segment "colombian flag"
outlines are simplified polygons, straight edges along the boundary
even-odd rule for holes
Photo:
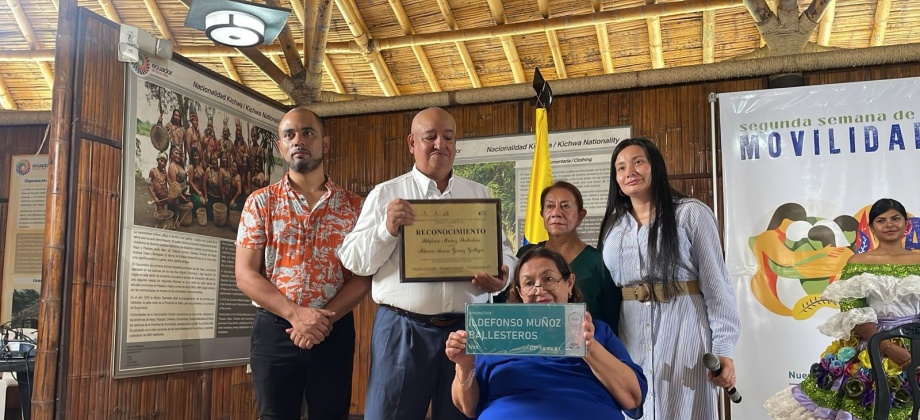
[[[550,160],[548,137],[547,111],[543,108],[536,108],[535,138],[535,149],[528,193],[528,197],[524,227],[524,244],[534,244],[547,240],[548,236],[540,212],[540,195],[545,188],[550,186],[553,182]]]

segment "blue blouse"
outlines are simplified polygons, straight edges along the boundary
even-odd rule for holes
[[[582,358],[569,357],[499,356],[477,356],[475,372],[480,391],[480,397],[477,412],[480,420],[517,418],[526,419],[598,418],[614,420],[624,419],[622,409]],[[596,329],[594,337],[597,343],[603,345],[612,355],[631,368],[635,373],[641,389],[643,403],[647,393],[647,382],[641,368],[632,361],[624,346],[603,321],[593,320]],[[634,419],[642,416],[642,404],[638,408],[624,411],[626,415]]]

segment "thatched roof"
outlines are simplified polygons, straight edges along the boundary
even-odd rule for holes
[[[548,80],[704,64],[775,54],[909,44],[920,21],[920,2],[907,0],[849,0],[845,1],[799,0],[687,0],[683,1],[611,0],[554,1],[542,0],[336,0],[318,15],[330,17],[325,41],[312,30],[305,37],[303,19],[309,19],[317,2],[298,0],[270,0],[266,2],[295,10],[288,22],[291,38],[298,50],[317,51],[315,65],[297,69],[297,62],[285,60],[280,40],[271,46],[241,51],[213,44],[201,31],[184,26],[189,0],[79,0],[79,5],[117,22],[134,25],[159,37],[174,40],[176,52],[284,103],[366,96],[392,96],[498,86],[529,82],[537,66]],[[50,110],[57,0],[8,0],[0,5],[0,109]],[[319,94],[308,75],[310,69],[321,76]],[[761,31],[769,36],[765,48]]]

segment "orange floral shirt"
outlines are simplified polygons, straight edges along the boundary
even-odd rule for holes
[[[340,246],[346,234],[352,230],[360,213],[361,197],[341,187],[326,179],[327,192],[312,211],[304,197],[292,189],[287,174],[280,181],[253,193],[247,200],[241,215],[236,245],[252,249],[264,249],[263,275],[268,279],[286,296],[300,306],[323,308],[352,276],[342,265],[335,254],[336,248]]]

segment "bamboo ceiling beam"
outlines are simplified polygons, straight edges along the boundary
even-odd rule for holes
[[[408,47],[412,45],[428,45],[452,42],[478,40],[502,36],[521,35],[543,32],[549,29],[569,29],[609,23],[618,23],[648,18],[654,16],[663,17],[696,13],[708,10],[715,10],[744,6],[743,0],[687,0],[682,2],[669,2],[619,9],[607,10],[584,15],[563,16],[535,21],[531,21],[445,32],[420,34],[375,39],[375,47],[380,50]]]
[[[599,51],[604,72],[605,73],[610,74],[614,72],[614,63],[609,44],[609,34],[606,23],[595,24],[595,30],[599,46]],[[603,11],[603,2],[600,0],[592,0],[592,8],[595,13]]]
[[[766,76],[785,73],[816,71],[920,62],[920,44],[905,44],[901,45],[854,49],[844,49],[814,53],[757,58],[749,61],[728,60],[710,64],[702,64],[572,78],[553,82],[553,92],[557,97],[590,93],[615,91],[682,84]],[[516,84],[447,92],[406,95],[396,98],[377,98],[351,102],[319,104],[312,110],[322,117],[345,115],[397,112],[434,106],[449,107],[508,101],[526,100],[534,96],[533,88],[528,84]]]
[[[15,103],[11,94],[2,76],[0,76],[0,104],[4,109],[11,110],[17,110],[18,108]]]
[[[558,79],[564,79],[568,77],[561,51],[557,34],[555,30],[547,30],[546,34]],[[539,10],[543,19],[548,19],[550,14],[549,5],[549,0],[537,0]]]
[[[41,44],[36,38],[32,27],[22,8],[19,0],[6,0],[13,14],[21,33],[26,40],[31,49],[35,50],[39,50],[43,49]],[[54,82],[54,75],[49,62],[39,62],[38,65],[47,85],[52,89]]]
[[[122,24],[121,19],[117,11],[114,6],[110,0],[98,0],[98,1],[104,12],[107,19],[114,22],[118,24]]]
[[[50,62],[54,61],[55,50],[49,49],[44,49],[40,50],[0,50],[0,62],[25,62],[32,61],[43,62]]]
[[[279,43],[281,44],[285,61],[291,75],[295,77],[305,77],[306,68],[304,66],[301,55],[297,48],[293,35],[288,25],[285,25],[283,30],[279,35]],[[272,57],[281,57],[277,55],[272,55]]]
[[[652,17],[647,19],[646,18],[648,28],[649,46],[651,64],[653,69],[659,69],[664,67],[664,63],[662,49],[662,41],[660,21],[660,17]]]
[[[304,10],[304,17],[307,21],[302,22],[304,28],[304,34],[303,38],[305,49],[303,54],[306,62],[306,73],[304,87],[307,101],[314,102],[321,99],[322,87],[322,72],[328,59],[326,53],[327,36],[331,25],[332,7],[332,0],[321,0],[308,3],[311,7],[310,11]],[[337,79],[338,77],[333,68],[329,73]],[[340,86],[336,87],[337,92],[341,85],[341,81],[337,81]],[[343,87],[340,93],[344,93]],[[335,79],[332,84],[336,84]],[[329,66],[331,70],[331,61]]]
[[[285,68],[285,62],[281,57],[283,56],[277,55],[268,55],[267,57],[281,70],[287,74],[290,75],[290,70]]]
[[[664,67],[664,63],[662,49],[662,42],[660,18],[656,16],[646,19],[648,31],[650,58],[651,64],[653,69],[659,69]],[[655,4],[657,0],[647,0],[646,4],[651,5]]]
[[[243,83],[241,78],[237,70],[230,57],[225,56],[221,56],[220,58],[223,65],[226,71],[230,78],[239,83]]]
[[[155,0],[144,0],[144,3],[153,20],[156,27],[164,39],[171,40],[176,45],[177,43],[160,11],[158,6]]]
[[[429,85],[432,92],[440,92],[442,89],[436,76],[431,66],[426,54],[421,46],[412,46],[411,48]],[[407,35],[414,34],[414,30],[404,9],[399,0],[388,0],[391,7],[403,31]]]
[[[306,26],[304,25],[305,19],[305,8],[303,4],[300,0],[290,0],[291,8],[295,15],[297,19],[300,23],[305,33],[306,31]]]
[[[345,94],[346,92],[344,86],[331,61],[326,54],[323,57],[323,66],[332,83],[336,93]]]
[[[714,62],[715,28],[715,11],[704,11],[702,14],[702,54],[703,58],[702,62],[705,64],[709,64]]]
[[[505,54],[510,66],[515,83],[524,83],[526,79],[513,38],[509,35],[501,35],[500,40]],[[507,20],[502,2],[501,0],[487,0],[491,15],[497,27],[507,25]]]
[[[297,104],[304,104],[304,91],[295,91],[294,83],[290,76],[273,63],[269,58],[256,49],[252,48],[241,48],[239,51],[280,88],[280,90]]]
[[[873,23],[872,32],[870,38],[870,42],[869,46],[879,46],[883,45],[887,27],[887,22],[890,15],[891,0],[878,0]]]
[[[377,81],[386,96],[395,96],[401,94],[386,64],[376,48],[371,48],[369,45],[371,39],[367,28],[353,0],[335,0],[335,3],[355,39],[355,41],[365,52],[362,54],[374,74]]]
[[[835,17],[836,1],[831,1],[827,6],[824,14],[818,28],[817,44],[823,46],[829,46],[833,26]]]
[[[300,52],[295,42],[293,34],[290,28],[290,24],[286,23],[278,37],[279,42],[282,48],[287,66],[289,70],[289,74],[296,80],[305,78],[306,67],[304,67]],[[266,0],[267,5],[280,8],[282,6],[279,0]]]
[[[464,42],[454,42],[455,46],[458,50],[463,66],[469,78],[473,88],[480,88],[482,85],[469,52]],[[445,23],[452,32],[460,30],[453,16],[448,0],[436,0],[442,15]]]

